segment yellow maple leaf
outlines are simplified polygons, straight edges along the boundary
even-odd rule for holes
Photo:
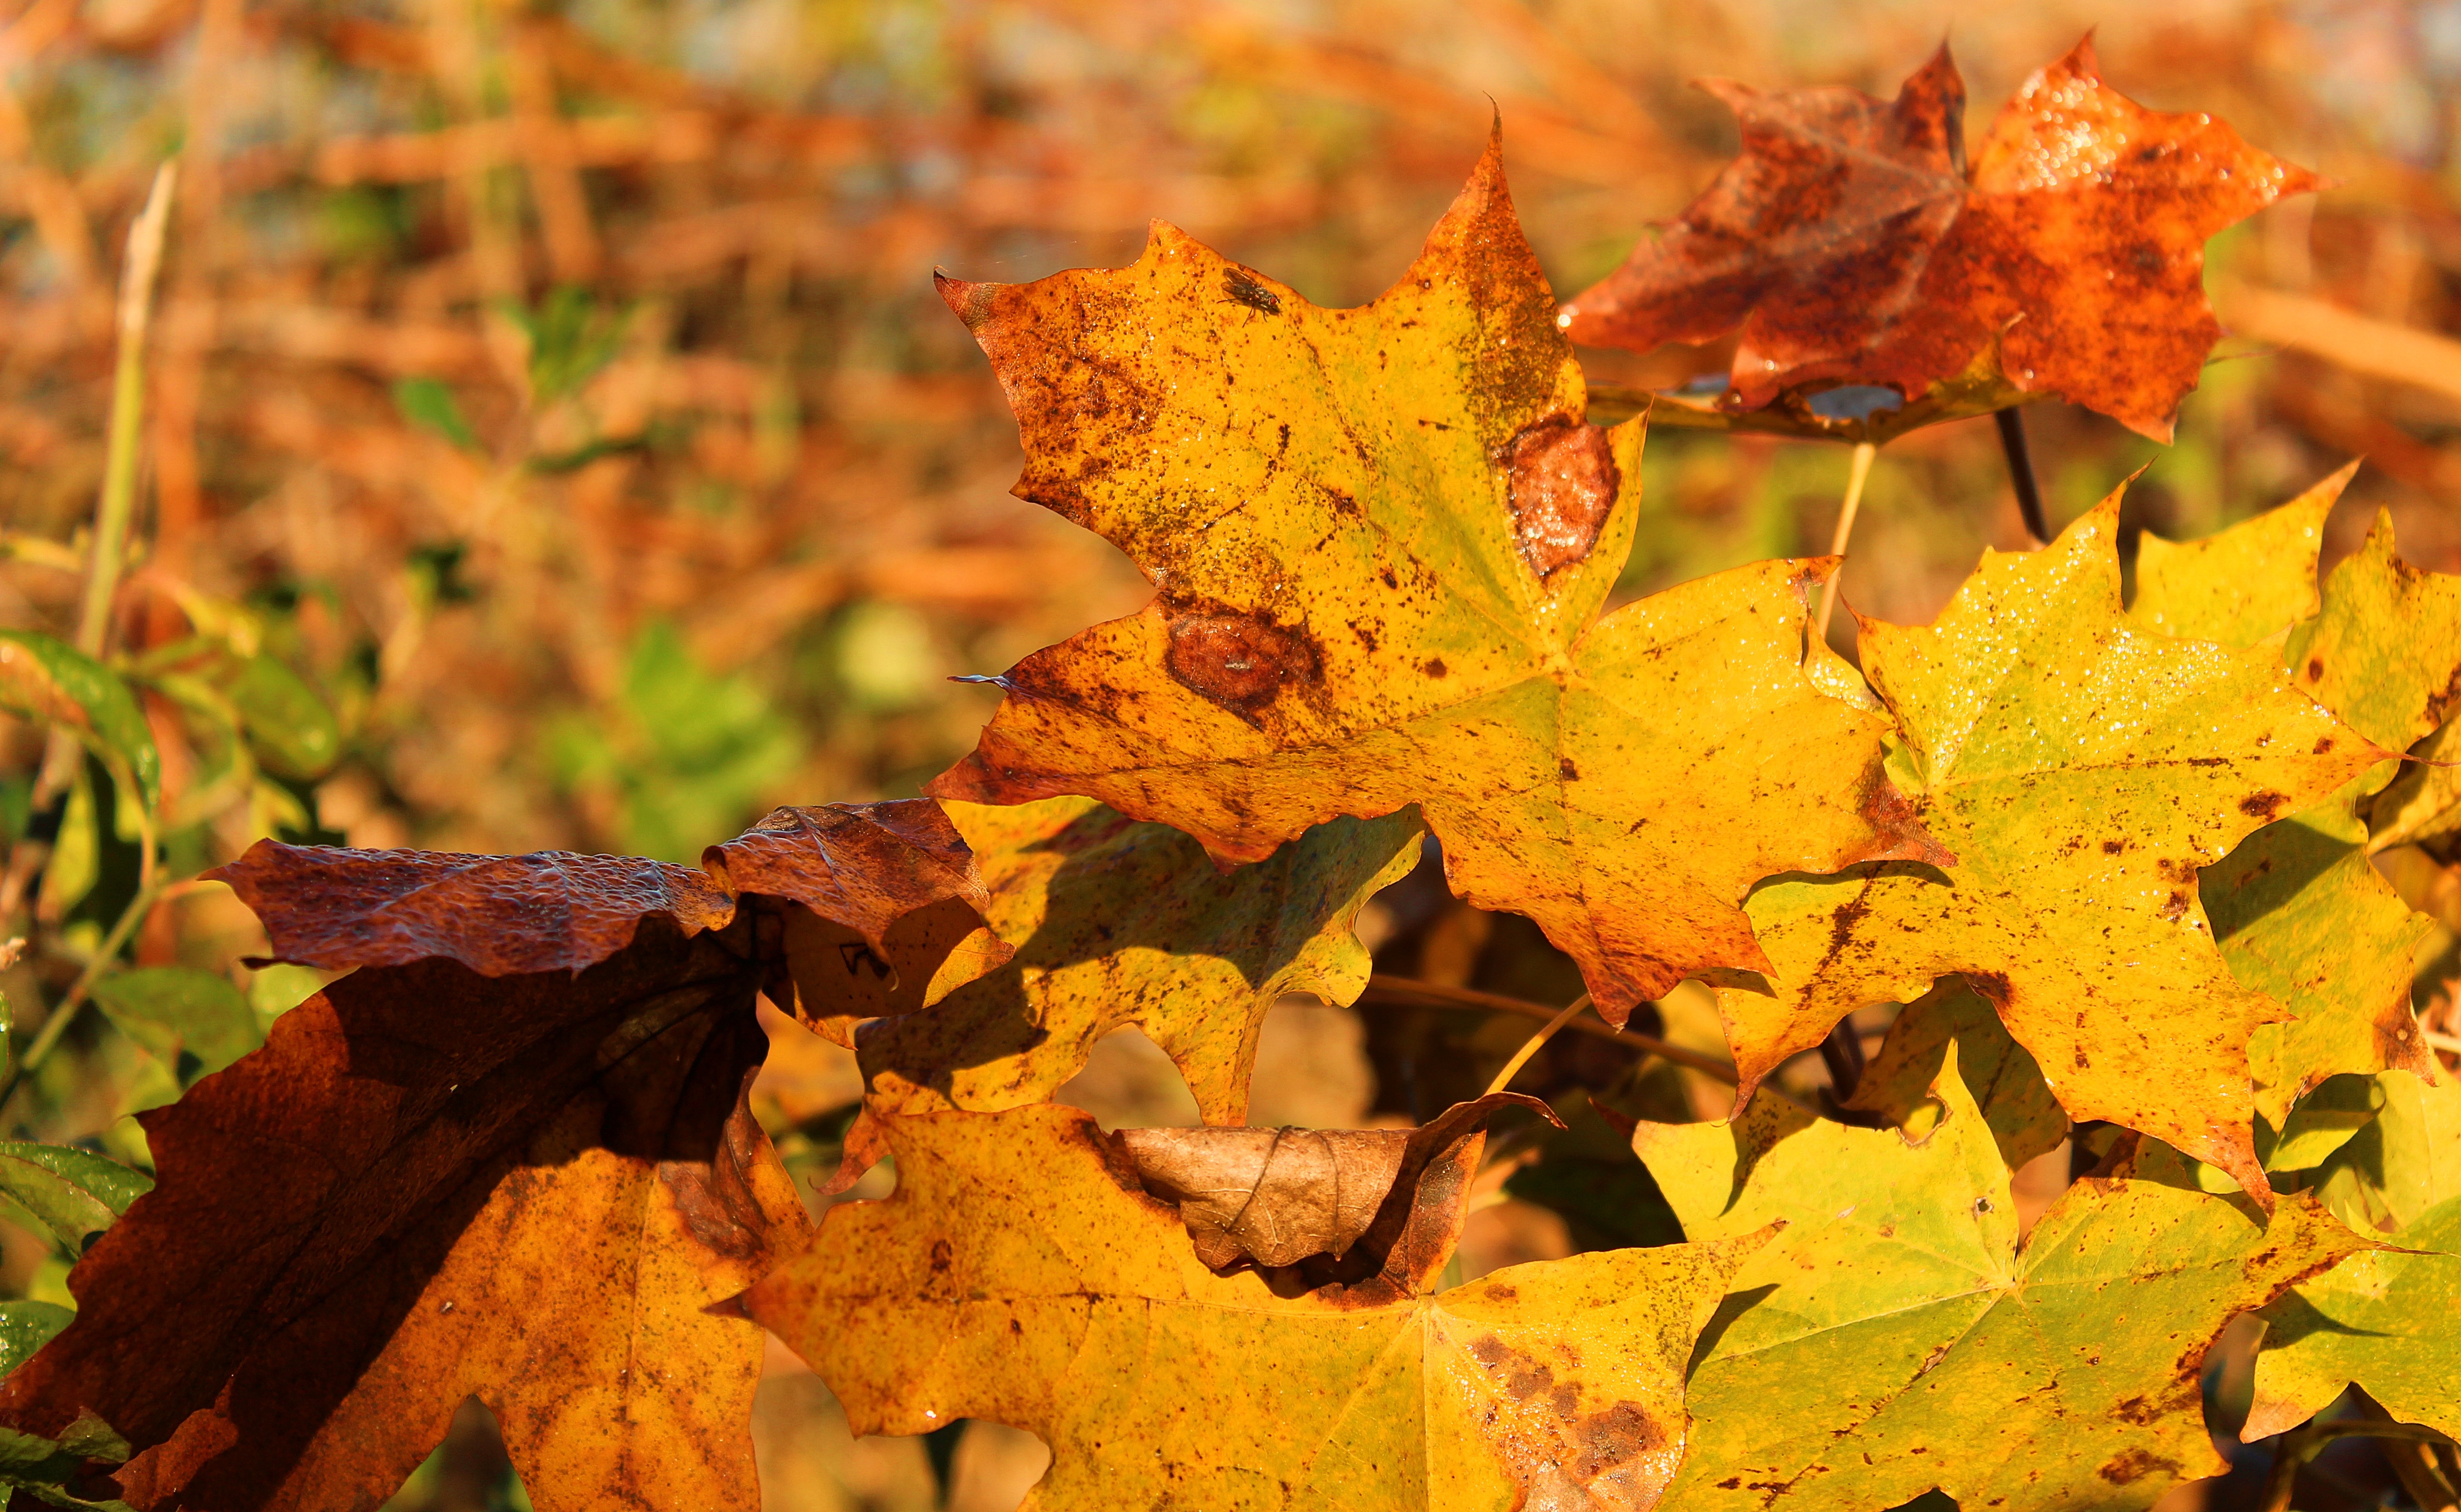
[[[842,1400],[856,1433],[912,1434],[973,1416],[1028,1428],[1051,1444],[1052,1469],[1025,1504],[1041,1512],[1169,1506],[1271,1509],[1380,1509],[1592,1506],[1646,1512],[1684,1454],[1684,1369],[1736,1267],[1769,1236],[1766,1231],[1713,1243],[1599,1252],[1508,1268],[1433,1295],[1427,1286],[1452,1250],[1478,1140],[1453,1144],[1396,1196],[1433,1243],[1362,1285],[1297,1288],[1287,1273],[1209,1269],[1173,1207],[1146,1193],[1124,1143],[1078,1111],[1042,1104],[995,1114],[889,1115],[881,1120],[900,1176],[892,1198],[832,1208],[812,1246],[746,1294],[745,1309],[810,1360]]]
[[[1702,969],[1766,966],[1738,904],[1756,878],[1928,852],[1879,769],[1885,716],[1827,695],[1805,674],[1805,587],[1834,569],[1830,560],[1761,563],[1691,583],[1598,617],[1628,556],[1637,512],[1642,421],[1607,431],[1585,424],[1585,387],[1506,188],[1495,142],[1402,281],[1367,307],[1325,310],[1161,224],[1129,268],[1068,272],[1024,286],[945,283],[942,290],[994,361],[1019,420],[1028,464],[1016,491],[1119,543],[1157,586],[1148,607],[1030,657],[998,680],[1008,694],[974,755],[931,786],[934,796],[1003,804],[1071,793],[1187,831],[1222,862],[1254,862],[1329,818],[1383,816],[1416,802],[1444,846],[1452,888],[1476,906],[1527,913],[1576,962],[1610,1022]]]

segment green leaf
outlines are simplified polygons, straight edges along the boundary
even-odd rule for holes
[[[89,1237],[106,1229],[154,1182],[142,1174],[85,1150],[22,1141],[0,1142],[0,1190],[53,1233],[71,1256],[81,1253]]]
[[[2174,1480],[2222,1471],[2202,1421],[2199,1372],[2206,1350],[2236,1313],[2267,1304],[2300,1279],[2366,1246],[2303,1196],[2283,1197],[2267,1224],[2245,1199],[2197,1192],[2182,1160],[2148,1140],[2143,1170],[2129,1162],[2070,1187],[2021,1246],[2006,1167],[1950,1052],[1933,1089],[1944,1111],[1928,1139],[1839,1125],[1761,1102],[1734,1125],[1642,1125],[1635,1139],[1695,1244],[1785,1220],[1789,1227],[1739,1269],[1689,1384],[1692,1449],[1658,1512],[1757,1512],[1779,1507],[1864,1511],[1901,1504],[1937,1487],[1963,1506],[2004,1512],[2150,1506]]]
[[[417,428],[426,430],[465,450],[479,450],[479,441],[464,416],[451,389],[440,380],[423,375],[397,379],[393,392],[396,406],[405,420]]]
[[[225,1067],[264,1042],[256,1015],[245,995],[225,977],[193,968],[139,968],[104,977],[94,987],[93,997],[113,1023],[178,1072],[182,1087]]]
[[[289,666],[271,655],[258,655],[242,661],[224,688],[242,719],[251,746],[263,766],[279,776],[303,780],[321,777],[339,756],[341,741],[337,720],[327,702]]]
[[[2260,1311],[2268,1329],[2256,1368],[2256,1401],[2241,1437],[2251,1440],[2293,1428],[2328,1405],[2350,1385],[2358,1385],[2398,1419],[2428,1426],[2461,1439],[2461,1195],[2429,1209],[2389,1240],[2401,1248],[2425,1253],[2375,1252],[2354,1256]]]
[[[2436,1085],[2397,1071],[2373,1079],[2380,1111],[2324,1161],[2318,1178],[2318,1191],[2338,1215],[2362,1232],[2386,1231],[2396,1249],[2354,1256],[2263,1310],[2268,1331],[2255,1370],[2256,1403],[2242,1437],[2258,1438],[2303,1421],[2355,1383],[2396,1416],[2461,1438],[2461,1331],[2453,1323],[2461,1314],[2461,1086],[2449,1074]]]
[[[2321,1165],[2375,1119],[2385,1101],[2378,1077],[2344,1075],[2332,1077],[2300,1101],[2286,1118],[2278,1136],[2267,1144],[2268,1128],[2258,1129],[2258,1147],[2269,1171],[2311,1170]]]
[[[2434,930],[2430,921],[2408,908],[2365,855],[2366,827],[2354,809],[2358,795],[2384,776],[2380,771],[2362,777],[2325,801],[2257,831],[2219,862],[2200,869],[2198,891],[2225,962],[2238,984],[2276,998],[2299,1015],[2296,1022],[2261,1025],[2248,1046],[2257,1113],[2278,1127],[2299,1100],[2334,1075],[2426,1069],[2430,1058],[2411,1008],[2411,981],[2417,949]]]
[[[5,1376],[59,1332],[75,1317],[75,1310],[47,1302],[32,1300],[0,1301],[0,1376]]]
[[[2362,1232],[2394,1232],[2417,1221],[2430,1208],[2461,1193],[2461,1088],[2448,1076],[2434,1086],[2408,1073],[2392,1072],[2374,1078],[2379,1112],[2320,1167],[2315,1186],[2322,1198],[2343,1221]]]
[[[95,796],[89,770],[81,759],[69,790],[49,861],[45,865],[39,895],[41,915],[49,919],[62,919],[91,892],[101,877],[101,841]]]
[[[28,630],[0,630],[0,709],[74,733],[106,760],[130,771],[148,808],[160,802],[160,756],[139,702],[124,681],[94,659],[49,635]]]
[[[600,312],[589,291],[576,286],[558,286],[530,309],[507,303],[499,308],[529,338],[528,373],[534,403],[544,405],[574,394],[610,361],[618,351],[626,323],[623,312]]]
[[[1951,1052],[1958,1055],[1959,1075],[1980,1108],[2005,1165],[2013,1170],[2061,1145],[2069,1123],[2031,1054],[2010,1036],[1993,1006],[1959,979],[1951,979],[1902,1010],[1845,1106],[1878,1114],[1915,1139],[1925,1139],[1937,1122],[1941,1106],[1931,1093]]]
[[[122,1464],[130,1458],[130,1447],[124,1438],[90,1411],[83,1411],[56,1440],[0,1426],[0,1486],[11,1486],[47,1504],[91,1512],[135,1512],[121,1500],[93,1500],[77,1496],[66,1488],[81,1474],[88,1459]]]

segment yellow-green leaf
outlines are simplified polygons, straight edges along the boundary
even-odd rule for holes
[[[1416,863],[1421,831],[1415,814],[1320,824],[1264,862],[1219,874],[1193,841],[1163,824],[1135,822],[1085,798],[1059,798],[1007,808],[951,802],[946,809],[974,855],[990,895],[990,926],[1018,952],[1006,966],[952,992],[931,1012],[879,1020],[857,1042],[876,1108],[911,1113],[952,1107],[986,1112],[1043,1100],[1081,1068],[1096,1039],[1132,1024],[1173,1058],[1209,1123],[1242,1124],[1263,1016],[1284,993],[1306,992],[1346,1006],[1365,988],[1371,963],[1351,929],[1364,903]]]
[[[246,999],[226,977],[191,968],[154,966],[117,972],[98,980],[92,995],[113,1023],[179,1074],[182,1086],[225,1067],[264,1042],[264,1033]]]
[[[2396,753],[2437,729],[2461,697],[2461,577],[2417,569],[2398,556],[2389,514],[2383,511],[2360,550],[2335,567],[2323,586],[2322,613],[2294,630],[2284,651],[2298,686],[2376,744]]]
[[[38,631],[0,629],[0,710],[69,731],[110,763],[130,774],[145,804],[151,808],[160,799],[160,757],[151,732],[136,697],[118,676],[81,651]]]
[[[1314,1288],[1245,1268],[1218,1274],[1201,1263],[1176,1211],[1144,1193],[1122,1147],[1077,1111],[1043,1104],[993,1115],[948,1113],[881,1118],[900,1177],[890,1199],[833,1207],[810,1248],[746,1294],[746,1309],[810,1360],[844,1404],[856,1433],[914,1434],[967,1416],[1024,1426],[1052,1446],[1052,1468],[1025,1503],[1038,1512],[1111,1512],[1123,1507],[1350,1510],[1652,1505],[1684,1451],[1683,1369],[1736,1265],[1762,1238],[1599,1253],[1508,1268],[1449,1291]],[[1458,1228],[1460,1166],[1418,1200],[1447,1206]]]
[[[2316,614],[2321,607],[2315,573],[2326,518],[2361,464],[2353,461],[2289,501],[2209,537],[2176,543],[2148,532],[2140,537],[2130,617],[2149,628],[2184,639],[2211,641],[2236,648],[2252,647]]]
[[[2031,1054],[2009,1035],[1992,1004],[1959,979],[1952,979],[1907,1005],[1892,1024],[1881,1048],[1864,1071],[1846,1107],[1878,1114],[1915,1139],[1926,1138],[1940,1118],[1941,1104],[1931,1093],[1949,1055],[1957,1056],[1959,1077],[1978,1103],[2003,1162],[2011,1171],[2063,1144],[2069,1122]]]
[[[1007,386],[1028,459],[1016,492],[1117,543],[1157,586],[1150,607],[1030,657],[998,680],[1008,693],[974,754],[931,787],[938,797],[1005,803],[1073,793],[1186,831],[1224,862],[1258,862],[1325,820],[1422,808],[1458,895],[1482,907],[1526,913],[1575,960],[1610,1022],[1699,970],[1766,966],[1738,904],[1756,878],[1879,857],[1929,855],[1878,770],[1883,717],[1824,694],[1804,672],[1805,588],[1833,569],[1828,562],[1766,562],[1700,580],[1597,618],[1629,553],[1639,490],[1640,422],[1606,432],[1585,424],[1585,384],[1510,202],[1494,144],[1400,284],[1359,309],[1324,309],[1161,224],[1130,268],[1063,273],[1028,286],[942,285]]]
[[[1950,1054],[1935,1089],[1944,1112],[1928,1139],[1824,1122],[1762,1103],[1735,1124],[1643,1125],[1635,1141],[1696,1243],[1786,1220],[1790,1226],[1736,1272],[1716,1341],[1692,1374],[1693,1450],[1662,1504],[1666,1512],[1758,1512],[1778,1507],[1865,1511],[1900,1504],[1937,1488],[1963,1506],[2023,1512],[2059,1507],[2148,1507],[2176,1480],[2222,1471],[2203,1426],[2199,1375],[2205,1352],[2234,1316],[2365,1246],[2302,1195],[2282,1200],[2268,1224],[2244,1200],[2199,1193],[2172,1158],[2172,1180],[2124,1165],[2073,1185],[2021,1244],[2006,1169]]]
[[[2258,1028],[2249,1046],[2257,1110],[2273,1127],[2282,1127],[2293,1104],[2331,1075],[2423,1068],[2427,1055],[2409,1004],[2412,957],[2429,929],[2365,860],[2366,830],[2356,806],[2392,773],[2379,769],[2316,805],[2259,830],[2199,876],[2199,895],[2235,979],[2283,1003],[2298,1020]],[[2290,502],[2203,540],[2176,545],[2149,534],[2141,539],[2134,620],[2165,633],[2246,649],[2300,626],[2303,641],[2325,604],[2314,580],[2323,521],[2359,464],[2353,462]],[[2389,560],[2336,572],[2331,596],[2337,643],[2346,643],[2370,621],[2349,612],[2352,593],[2372,591]]]
[[[2367,848],[2371,855],[2401,845],[2444,841],[2461,831],[2461,723],[2449,723],[2412,748],[2413,761],[2407,763],[2367,810],[2370,832]]]
[[[2299,1016],[2296,1022],[2262,1025],[2252,1037],[2248,1052],[2258,1114],[2279,1129],[2298,1100],[2334,1075],[2429,1069],[2432,1055],[2420,1034],[2410,996],[2416,950],[2433,930],[2430,921],[2408,908],[2365,855],[2366,827],[2353,810],[2352,797],[2372,778],[2363,777],[2330,799],[2259,830],[2199,876],[2200,894],[2231,974],[2240,985],[2278,999]]]
[[[2074,1118],[2108,1119],[2162,1139],[2229,1171],[2259,1197],[2269,1190],[2253,1150],[2247,1045],[2257,1027],[2291,1016],[2279,1003],[2233,979],[2197,901],[2197,872],[2262,824],[2320,800],[2385,756],[2290,685],[2275,656],[2144,631],[2120,611],[2116,494],[2035,554],[1990,553],[1931,628],[1861,622],[1864,671],[1898,717],[1903,742],[1890,756],[1890,776],[1958,862],[1940,868],[1895,862],[1858,866],[1833,878],[1776,880],[1754,892],[1748,912],[1774,967],[1766,985],[1723,984],[1719,997],[1746,1089],[1857,1006],[1913,997],[1958,971],[1993,1002]]]
[[[2391,1250],[2356,1255],[2263,1310],[2267,1331],[2255,1372],[2256,1401],[2242,1437],[2252,1440],[2294,1426],[2328,1405],[2349,1385],[2359,1385],[2398,1419],[2423,1424],[2461,1439],[2461,1084],[2426,1085],[2404,1073],[2380,1077],[2386,1103],[2375,1121],[2327,1161],[2322,1190],[2346,1219],[2365,1228],[2388,1227]]]

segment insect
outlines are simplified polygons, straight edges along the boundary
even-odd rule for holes
[[[1224,290],[1231,301],[1267,314],[1278,314],[1281,307],[1278,296],[1244,269],[1232,266],[1224,273]]]

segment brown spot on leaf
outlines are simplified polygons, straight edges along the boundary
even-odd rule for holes
[[[2331,735],[2321,736],[2311,749],[2311,754],[2320,756],[2328,754],[2335,749],[2335,743]]]
[[[2240,801],[2238,808],[2243,813],[2269,822],[2277,817],[2291,801],[2289,795],[2269,790],[2252,795]]]
[[[2180,1468],[2179,1461],[2155,1455],[2141,1446],[2134,1446],[2123,1452],[2101,1466],[2098,1472],[2101,1479],[2115,1485],[2126,1485],[2158,1473],[2176,1474]]]
[[[1286,683],[1314,683],[1320,675],[1319,658],[1304,633],[1278,628],[1257,615],[1231,611],[1199,611],[1180,614],[1170,621],[1167,667],[1176,679],[1202,696],[1245,714],[1271,702]]]
[[[2127,847],[2125,841],[2121,840],[2107,840],[2102,842],[2101,848],[2104,854],[2116,856],[2123,853]]]
[[[1621,480],[1605,430],[1592,425],[1575,425],[1563,415],[1551,415],[1518,433],[1509,448],[1509,504],[1522,555],[1541,579],[1588,556],[1619,493]]]

